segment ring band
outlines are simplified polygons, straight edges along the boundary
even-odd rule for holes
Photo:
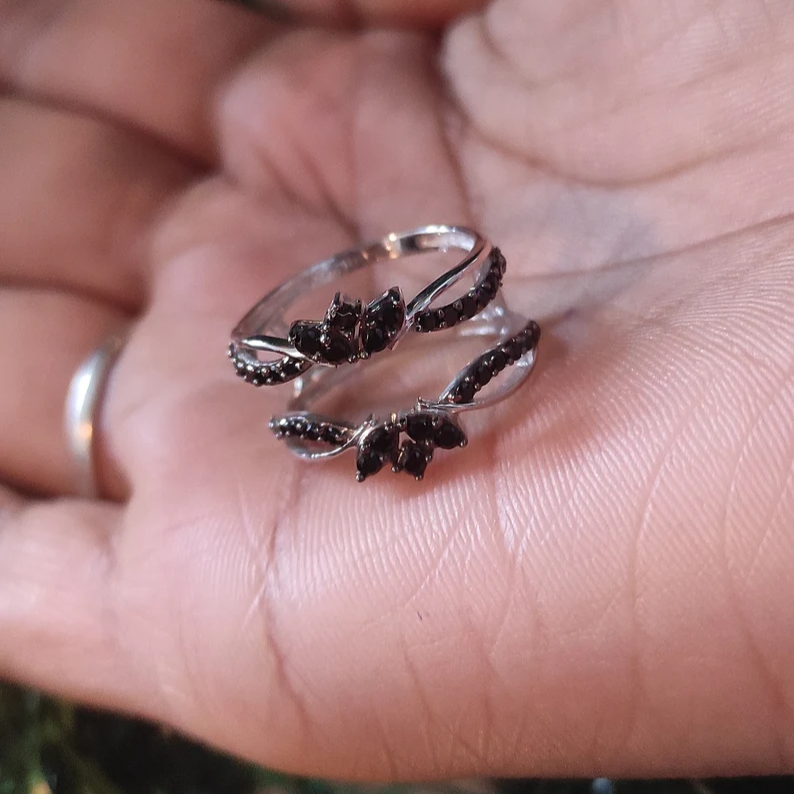
[[[501,286],[506,264],[501,252],[474,230],[458,226],[435,225],[399,234],[391,234],[374,243],[345,251],[308,268],[268,294],[253,307],[233,330],[228,353],[239,377],[256,386],[281,384],[302,376],[314,365],[333,367],[363,359],[387,349],[392,349],[409,330],[426,333],[449,328],[471,319],[484,310],[496,296]],[[295,301],[309,290],[325,285],[340,276],[366,266],[411,255],[452,249],[464,251],[464,258],[407,302],[396,285],[367,305],[336,294],[322,321],[298,320],[291,323],[287,337],[275,335],[273,330],[284,328],[284,313]],[[430,308],[430,304],[467,274],[476,271],[475,283],[462,297],[442,307]],[[261,352],[281,355],[277,361],[261,361],[257,355]]]
[[[123,347],[128,334],[126,328],[109,335],[97,349],[81,363],[71,379],[65,404],[64,427],[67,442],[75,467],[75,490],[78,495],[88,498],[96,498],[100,495],[96,467],[96,439],[102,400],[109,375],[113,365]]]
[[[395,472],[405,471],[420,481],[437,448],[447,450],[466,446],[468,439],[456,418],[457,413],[489,406],[507,397],[527,380],[536,363],[540,329],[536,321],[527,321],[499,306],[494,308],[491,335],[495,340],[491,347],[464,367],[435,400],[418,398],[414,407],[408,411],[390,414],[385,420],[370,416],[360,424],[319,415],[311,411],[312,404],[333,386],[335,372],[319,371],[312,380],[297,388],[287,412],[271,420],[270,427],[277,437],[285,440],[292,452],[302,458],[312,460],[328,459],[351,449],[356,449],[356,478],[360,483],[389,464]],[[499,381],[485,396],[478,393],[493,381]],[[505,379],[502,372],[513,367],[510,376]]]

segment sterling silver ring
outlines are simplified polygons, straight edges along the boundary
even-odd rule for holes
[[[328,368],[354,362],[392,348],[410,331],[426,333],[453,327],[478,315],[494,300],[501,286],[506,264],[501,252],[477,232],[461,226],[434,225],[399,234],[390,234],[376,242],[342,252],[303,271],[265,296],[245,315],[232,332],[228,354],[239,377],[256,386],[279,385],[303,376],[315,365]],[[286,332],[285,312],[303,295],[357,269],[411,255],[460,249],[465,255],[458,263],[406,302],[400,286],[394,286],[366,305],[337,293],[321,321],[295,319]],[[475,275],[473,285],[464,295],[439,308],[430,304],[467,274]],[[261,360],[260,354],[277,354],[276,360]]]
[[[427,467],[437,450],[449,450],[466,446],[468,439],[458,420],[458,414],[492,405],[510,395],[528,379],[536,363],[540,329],[536,322],[527,320],[505,309],[501,301],[497,301],[483,316],[479,323],[468,324],[462,333],[490,337],[490,344],[487,350],[468,363],[436,397],[431,399],[418,398],[412,409],[379,417],[369,415],[361,424],[312,412],[312,407],[336,385],[353,377],[327,369],[315,371],[295,383],[294,394],[286,412],[272,418],[270,427],[277,437],[284,440],[295,455],[307,460],[326,460],[350,450],[356,451],[356,478],[360,483],[389,465],[394,472],[406,472],[417,480],[423,479]]]
[[[83,361],[73,375],[67,393],[64,414],[64,428],[66,439],[75,467],[75,492],[81,497],[96,498],[100,495],[96,467],[96,448],[99,419],[106,383],[113,365],[123,347],[128,335],[128,329],[122,329],[109,335],[97,349]]]

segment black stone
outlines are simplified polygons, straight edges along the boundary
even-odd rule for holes
[[[310,357],[316,356],[320,352],[322,331],[320,324],[301,321],[297,321],[291,325],[289,333],[289,339],[298,351],[304,355]]]
[[[473,381],[467,380],[463,380],[454,391],[454,397],[456,402],[467,403],[473,401],[476,391]]]
[[[359,452],[357,458],[357,478],[362,481],[378,472],[383,468],[385,461],[383,457],[374,451],[365,450]]]
[[[461,300],[462,308],[460,312],[461,319],[469,319],[476,315],[478,309],[477,305],[477,301],[473,294],[467,293]]]
[[[523,347],[521,339],[516,336],[503,345],[503,350],[511,362],[515,362],[521,357],[523,353],[522,351]]]
[[[344,432],[338,428],[333,426],[328,426],[323,431],[322,436],[322,440],[334,446],[344,443]]]
[[[384,426],[376,429],[366,438],[366,446],[373,451],[391,460],[396,460],[399,447],[399,428],[392,426]]]
[[[401,448],[398,463],[398,468],[413,476],[419,480],[423,477],[428,464],[432,456],[432,453],[411,441],[406,441]]]
[[[432,440],[435,432],[434,421],[434,415],[427,413],[409,414],[406,418],[406,433],[415,441],[427,441]]]
[[[362,348],[365,352],[370,354],[382,351],[390,344],[390,336],[380,327],[366,327],[361,330],[361,340]]]
[[[303,434],[303,438],[309,441],[315,441],[319,440],[320,435],[317,428],[311,424]]]
[[[446,327],[454,327],[459,321],[460,317],[458,313],[453,306],[449,306],[444,310],[445,314],[445,321]]]
[[[437,326],[436,316],[433,312],[428,311],[419,315],[418,316],[414,327],[421,332],[431,332],[435,330]]]
[[[320,355],[330,364],[339,364],[347,360],[355,354],[355,349],[354,344],[350,339],[340,332],[332,330],[325,334],[322,346],[320,350]]]
[[[492,378],[492,373],[487,362],[482,362],[477,368],[475,374],[475,380],[480,387],[486,386]]]
[[[488,298],[491,299],[495,296],[498,291],[498,281],[494,279],[492,275],[489,274],[479,286],[480,292]]]
[[[352,303],[348,301],[342,300],[338,293],[334,299],[329,310],[328,317],[328,323],[329,327],[339,330],[346,331],[353,331],[361,315],[361,307],[360,302]]]
[[[435,442],[438,447],[448,450],[465,445],[467,439],[462,429],[449,419],[444,418],[441,427],[438,428],[435,434]]]
[[[489,363],[494,374],[501,372],[507,365],[507,356],[500,350],[496,350],[490,357]]]

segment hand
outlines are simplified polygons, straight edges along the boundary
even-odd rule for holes
[[[666,3],[498,0],[466,17],[474,2],[295,2],[293,10],[314,15],[315,29],[284,28],[238,7],[206,0],[4,2],[0,2],[0,72],[7,86],[0,107],[0,364],[0,467],[5,482],[0,511],[0,675],[99,705],[142,714],[270,766],[324,776],[389,779],[461,775],[704,774],[794,769],[794,478],[793,53],[794,11],[787,2]],[[230,328],[250,302],[297,269],[361,239],[437,220],[470,223],[488,233],[507,253],[510,300],[544,325],[544,366],[527,390],[495,415],[496,427],[457,459],[437,464],[423,486],[398,477],[355,483],[349,462],[302,466],[271,438],[265,423],[284,395],[242,386],[224,356]],[[128,317],[135,329],[115,369],[104,407],[103,503],[69,498],[73,471],[59,427],[66,386],[79,362]],[[378,20],[406,25],[402,32],[370,29]]]

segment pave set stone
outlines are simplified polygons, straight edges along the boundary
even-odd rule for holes
[[[271,421],[270,427],[278,439],[289,438],[298,438],[303,440],[327,444],[333,447],[343,446],[351,439],[355,431],[354,427],[343,425],[339,423],[300,416],[289,416]]]
[[[467,445],[467,436],[448,412],[435,409],[431,410],[418,408],[378,425],[363,435],[357,446],[357,479],[360,483],[389,464],[394,472],[404,471],[418,480],[422,479],[436,449],[452,449]],[[408,436],[401,441],[401,434]]]
[[[425,310],[416,314],[414,318],[413,330],[422,333],[426,333],[446,328],[450,328],[479,314],[496,296],[502,284],[506,269],[506,260],[500,249],[493,247],[490,256],[490,265],[470,290],[461,298],[439,308]]]
[[[237,376],[256,387],[267,386],[285,383],[303,374],[312,366],[312,362],[291,356],[285,356],[276,361],[268,362],[260,362],[254,354],[231,343],[226,353],[234,365]]]
[[[453,388],[449,390],[446,401],[457,404],[471,403],[478,392],[507,367],[514,364],[536,347],[540,338],[540,326],[534,321],[529,321],[522,331],[500,345],[488,351],[472,361],[459,375]]]

